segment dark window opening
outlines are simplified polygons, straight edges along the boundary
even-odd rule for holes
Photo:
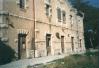
[[[72,15],[70,15],[70,21],[72,19]]]
[[[24,8],[25,6],[25,0],[20,0],[20,8]]]
[[[57,8],[57,11],[58,21],[61,22],[61,9],[59,8]]]
[[[80,49],[82,46],[81,43],[82,45],[82,40],[80,38]]]
[[[64,10],[62,13],[63,19],[63,23],[65,23],[66,19],[66,14]]]
[[[51,38],[51,34],[47,34],[46,37],[46,46],[49,47],[50,45]]]
[[[51,34],[46,34],[46,46],[47,52],[47,56],[51,54]]]
[[[50,14],[50,5],[47,5],[46,3],[46,15],[49,16]]]

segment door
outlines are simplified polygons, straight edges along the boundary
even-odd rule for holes
[[[74,37],[71,37],[71,41],[72,51],[74,51]]]
[[[82,40],[80,38],[80,46],[79,46],[81,49],[82,45]]]
[[[64,53],[64,36],[61,36],[61,45],[62,53]]]
[[[51,34],[46,34],[46,46],[47,52],[47,56],[50,55],[51,55]]]
[[[26,34],[18,34],[18,59],[26,58]]]

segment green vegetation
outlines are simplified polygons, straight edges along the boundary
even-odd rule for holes
[[[79,11],[84,12],[84,28],[85,34],[84,32],[85,37],[85,41],[86,47],[87,49],[92,48],[98,48],[99,46],[98,39],[99,41],[99,33],[98,35],[99,31],[99,26],[98,28],[99,22],[99,8],[98,7],[94,7],[91,5],[90,5],[88,1],[80,0],[69,0],[72,4],[74,7],[75,8],[78,10],[79,13]]]
[[[0,65],[6,64],[12,61],[16,58],[15,55],[15,51],[9,46],[5,44],[1,41],[0,42]]]
[[[54,62],[49,63],[46,65],[40,65],[40,67],[38,68],[98,68],[98,58],[99,54],[98,56],[99,52],[91,52],[87,51],[89,52],[85,52],[87,53],[80,55],[81,54],[77,54],[65,57],[65,58],[53,61]]]

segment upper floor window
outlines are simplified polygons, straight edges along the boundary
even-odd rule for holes
[[[20,0],[20,8],[24,8],[25,6],[25,0]]]
[[[27,6],[27,0],[19,0],[19,4],[20,8],[25,9]]]
[[[70,20],[72,20],[72,15],[70,15]]]
[[[47,4],[50,4],[51,2],[51,0],[45,0],[46,5]]]
[[[57,14],[58,20],[60,23],[61,19],[61,9],[59,8],[57,8]]]
[[[45,0],[45,4],[46,14],[48,16],[50,16],[52,11],[51,9],[51,5],[50,4],[51,0]]]
[[[63,23],[65,23],[66,19],[66,13],[67,12],[63,11],[62,12]]]
[[[46,4],[46,15],[49,16],[50,16],[50,6]]]

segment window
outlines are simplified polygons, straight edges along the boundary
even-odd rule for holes
[[[51,9],[50,0],[46,0],[45,3],[46,15],[46,16],[50,16],[51,14]]]
[[[82,45],[82,40],[80,38],[79,42],[80,40],[80,47],[79,45],[80,49],[82,47],[81,43]]]
[[[61,20],[64,24],[66,20],[66,12],[65,11],[61,11],[61,9],[59,8],[57,8],[57,13],[58,21],[61,22]]]
[[[45,0],[46,5],[47,4],[50,4],[51,2],[51,0]]]
[[[70,23],[72,28],[73,24],[73,20],[72,22],[73,17],[74,16],[70,15]]]
[[[72,19],[72,15],[70,15],[70,21]]]
[[[20,0],[20,8],[24,8],[25,0]]]
[[[57,14],[59,23],[61,20],[61,9],[59,8],[57,8]]]
[[[63,23],[65,23],[66,19],[66,15],[65,11],[62,11]]]
[[[46,4],[46,15],[49,16],[50,14],[50,6]]]
[[[26,1],[28,0],[19,0],[20,4],[19,4],[21,9],[22,7],[23,9],[26,8]]]
[[[52,0],[48,0],[49,4],[51,1]]]
[[[49,47],[51,44],[51,34],[46,34],[46,47]]]

